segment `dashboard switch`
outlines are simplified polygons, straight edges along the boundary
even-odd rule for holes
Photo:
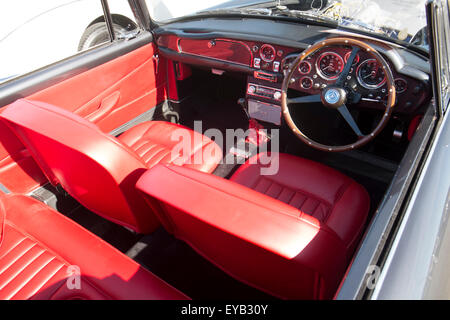
[[[259,58],[254,58],[254,68],[258,68],[259,69],[260,67],[261,59]]]
[[[274,62],[273,63],[273,71],[275,72],[279,72],[280,63],[276,61]]]

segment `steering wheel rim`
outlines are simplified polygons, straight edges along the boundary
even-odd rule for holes
[[[352,38],[342,37],[331,38],[320,41],[303,51],[290,66],[283,80],[282,86],[281,101],[282,114],[286,122],[295,135],[306,144],[321,151],[334,152],[339,152],[351,150],[358,148],[366,144],[375,138],[387,124],[392,112],[396,99],[396,93],[393,74],[386,60],[371,46],[361,41]],[[378,125],[374,128],[372,132],[366,135],[359,135],[357,132],[357,126],[344,103],[340,106],[336,108],[355,132],[358,136],[358,140],[351,144],[335,146],[326,145],[315,141],[304,134],[296,125],[291,116],[288,105],[289,101],[287,94],[292,77],[302,61],[319,50],[330,45],[343,45],[352,47],[352,53],[361,49],[371,53],[373,56],[382,67],[386,77],[387,93],[388,95],[384,113]],[[326,92],[334,88],[341,93],[340,89],[345,90],[344,86],[341,84],[337,86],[331,85],[321,90],[320,102],[315,95],[313,99],[305,99],[304,103],[313,102],[318,102],[327,103],[324,99]],[[336,83],[346,77],[353,61],[356,52],[345,64],[343,70],[336,81]],[[313,95],[308,95],[307,97],[313,97]],[[343,73],[347,70],[347,74]],[[342,106],[346,107],[341,109]]]

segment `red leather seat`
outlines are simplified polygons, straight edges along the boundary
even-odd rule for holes
[[[175,164],[196,169],[200,171],[212,173],[222,158],[222,152],[219,146],[213,141],[207,137],[186,127],[179,125],[161,121],[152,121],[140,124],[128,130],[118,137],[121,142],[128,146],[140,156],[144,161],[147,167],[150,168],[159,163],[164,164]],[[192,145],[186,149],[184,154],[181,152],[175,157],[172,152],[179,142],[181,136]]]
[[[60,185],[72,196],[90,210],[107,219],[141,233],[151,233],[159,224],[154,213],[160,210],[157,204],[147,205],[135,189],[135,183],[142,173],[148,168],[159,162],[185,165],[207,172],[212,172],[219,162],[222,155],[220,147],[208,138],[184,127],[165,122],[147,122],[130,129],[117,139],[104,133],[94,124],[70,112],[48,104],[20,99],[16,101],[1,112],[0,117],[22,142],[53,185]],[[187,138],[187,147],[179,148],[180,135]],[[196,161],[192,165],[188,162],[194,157]],[[177,145],[172,155],[171,149]],[[182,157],[177,156],[181,153]]]
[[[275,175],[260,175],[261,169],[267,165],[261,165],[260,157],[268,158],[267,154],[261,153],[250,159],[234,173],[230,180],[255,190],[290,205],[311,216],[335,231],[345,244],[349,255],[352,253],[366,220],[370,204],[370,199],[366,190],[352,179],[331,168],[316,162],[287,154],[278,153],[279,169]]]
[[[37,200],[21,195],[1,195],[0,200],[0,299],[167,299],[186,299],[187,297],[102,240],[67,218]]]
[[[184,240],[207,259],[235,278],[275,296],[287,299],[331,299],[343,276],[363,228],[369,210],[369,197],[364,188],[351,179],[332,169],[314,162],[285,154],[278,154],[279,170],[272,176],[262,176],[260,171],[264,166],[257,162],[264,154],[260,154],[240,167],[230,180],[181,167],[166,165],[157,165],[143,174],[137,183],[137,188],[143,192],[149,202],[158,199],[164,211],[159,217],[165,228],[178,238]],[[276,153],[271,158],[276,159]]]

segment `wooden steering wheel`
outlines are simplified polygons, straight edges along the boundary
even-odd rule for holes
[[[323,151],[336,152],[351,150],[363,146],[376,137],[386,125],[391,115],[396,99],[396,92],[392,72],[386,60],[374,49],[369,45],[356,39],[339,37],[323,40],[309,47],[298,56],[290,66],[284,79],[282,85],[282,94],[281,101],[282,113],[288,125],[295,135],[306,144]],[[362,134],[346,105],[349,88],[345,88],[345,81],[348,76],[354,60],[357,54],[361,49],[370,53],[383,69],[386,78],[387,92],[387,102],[385,106],[384,114],[378,124],[372,132],[366,135]],[[349,57],[335,83],[330,84],[321,90],[320,94],[310,95],[294,98],[287,98],[287,92],[292,78],[295,71],[303,60],[325,47],[338,45],[345,46],[350,46],[352,50]],[[288,106],[291,104],[312,103],[321,102],[325,107],[337,110],[352,129],[357,137],[357,141],[353,143],[345,145],[325,145],[317,142],[306,136],[297,126],[292,119]]]

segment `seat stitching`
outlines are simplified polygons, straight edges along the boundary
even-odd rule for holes
[[[132,149],[136,151],[143,146],[149,142],[146,140],[141,140],[141,139],[137,141],[130,146]]]
[[[267,192],[272,185],[273,185],[274,181],[273,181],[270,179],[265,178],[261,179],[261,180],[265,179],[269,181],[270,183],[264,192],[261,192],[266,195],[267,195]]]
[[[334,206],[326,200],[314,195],[307,192],[306,191],[293,188],[287,187],[288,188],[307,197],[307,198],[311,198],[315,200],[323,203],[330,207]],[[273,180],[266,177],[263,178],[266,179],[270,181],[272,181]]]
[[[56,257],[52,256],[51,259],[44,264],[38,269],[37,269],[31,277],[29,277],[27,281],[24,281],[22,285],[17,288],[16,287],[16,291],[11,293],[13,295],[11,295],[6,299],[11,299],[16,295],[32,280],[37,275],[54,260],[55,260]],[[40,288],[38,288],[30,294],[30,296],[34,295]],[[43,254],[45,251],[44,249],[44,251]]]
[[[0,260],[7,256],[8,254],[18,246],[25,240],[29,238],[26,237],[23,237],[21,240],[9,249],[0,257]]]
[[[282,193],[284,189],[289,189],[285,187],[284,186],[277,183],[273,183],[281,187],[280,189],[281,189],[278,194],[275,198],[275,199],[279,200],[279,198]]]
[[[327,216],[325,220],[324,221],[325,224],[333,211],[336,205],[341,199],[345,193],[348,188],[349,188],[353,181],[351,180],[344,183],[343,184],[338,190],[335,202],[334,203],[331,207]]]
[[[160,152],[165,150],[167,148],[161,147],[160,148],[158,151],[152,153],[148,158],[149,159],[144,159],[146,164],[148,165]],[[147,155],[146,153],[145,155]]]
[[[35,294],[51,280],[64,266],[65,268],[65,264],[62,264],[55,272],[45,279],[39,287],[37,287],[37,288],[33,294],[33,295]],[[62,283],[61,286],[55,289],[55,292],[64,285]]]
[[[295,193],[296,196],[298,194],[304,197],[303,201],[297,206],[294,207],[296,208],[303,212],[301,209],[301,208],[305,203],[308,199],[308,196],[296,190]]]
[[[0,271],[0,275],[9,268],[17,261],[33,248],[35,245],[36,247],[36,243],[32,243],[32,245],[27,249],[23,252],[10,263],[7,265],[3,266],[4,268],[4,269]]]
[[[317,203],[313,210],[310,211],[313,212],[309,215],[314,216],[317,209],[320,205],[322,203],[319,201],[317,201]],[[322,220],[316,217],[319,221],[323,221]],[[302,209],[299,210],[303,211]]]
[[[162,151],[164,152],[165,150],[165,152],[162,157],[158,157],[160,158],[155,162],[160,163],[161,161],[161,160],[169,154],[171,153],[171,150],[164,149],[159,152],[157,153],[159,153]]]
[[[2,290],[6,286],[18,276],[20,275],[20,273],[30,266],[33,262],[43,254],[46,250],[42,248],[40,253],[36,255],[36,256],[29,260],[28,260],[26,264],[17,270],[15,270],[16,274],[14,276],[4,283],[0,285],[0,290]],[[12,263],[11,265],[8,267],[11,267]]]
[[[153,144],[147,141],[146,142],[139,147],[140,148],[135,149],[136,153],[140,156],[143,157],[152,150],[158,146],[160,145],[156,144]]]
[[[262,176],[258,176],[258,177],[251,188],[251,189],[255,190],[261,179],[262,181],[263,177]]]
[[[291,202],[296,195],[298,193],[294,190],[292,195],[287,202],[287,203],[289,206]]]

